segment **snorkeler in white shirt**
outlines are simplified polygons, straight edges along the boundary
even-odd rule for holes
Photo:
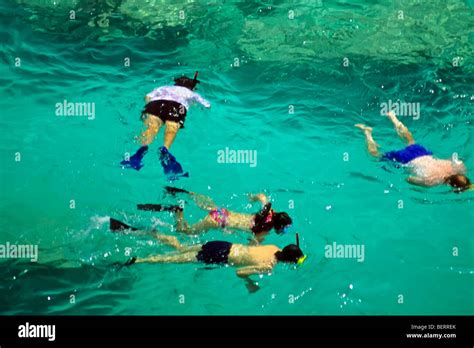
[[[124,167],[139,170],[143,167],[141,161],[148,150],[148,146],[152,143],[163,125],[166,126],[163,146],[159,149],[161,162],[167,175],[179,175],[184,176],[181,167],[174,157],[168,151],[173,143],[180,128],[184,128],[186,116],[191,103],[196,102],[207,108],[211,106],[209,102],[193,91],[199,81],[197,79],[198,71],[192,79],[185,76],[175,79],[175,86],[162,86],[156,88],[145,96],[146,104],[141,115],[141,119],[146,127],[139,138],[141,142],[142,146],[133,156],[121,162]]]

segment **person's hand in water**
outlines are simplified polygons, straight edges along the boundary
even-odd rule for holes
[[[260,288],[257,282],[255,282],[248,277],[246,278],[245,279],[245,283],[246,287],[249,292],[250,293],[254,293],[261,289]]]
[[[258,201],[262,203],[264,206],[269,201],[267,196],[265,194],[261,193],[253,195],[254,194],[249,194],[249,200],[252,202]]]

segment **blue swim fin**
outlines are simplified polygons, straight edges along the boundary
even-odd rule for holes
[[[164,174],[167,176],[169,180],[176,180],[180,177],[189,177],[189,173],[184,173],[181,165],[176,159],[168,150],[165,146],[159,147],[160,161],[164,170]]]
[[[144,166],[141,162],[141,161],[147,152],[148,150],[148,146],[141,146],[133,156],[131,156],[129,160],[124,160],[120,163],[126,168],[130,168],[134,169],[138,171],[139,170]]]

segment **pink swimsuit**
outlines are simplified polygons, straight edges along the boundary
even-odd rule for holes
[[[209,213],[212,219],[216,222],[223,228],[227,226],[227,220],[229,215],[229,211],[227,209],[223,208],[213,208]]]

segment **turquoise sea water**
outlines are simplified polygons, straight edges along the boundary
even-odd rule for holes
[[[360,121],[374,127],[375,140],[386,150],[403,147],[389,121],[380,115],[381,104],[390,100],[420,103],[420,117],[401,117],[419,142],[446,159],[456,152],[472,172],[473,168],[473,3],[456,0],[424,1],[167,1],[112,0],[93,4],[89,1],[1,1],[0,139],[0,244],[39,244],[39,261],[0,260],[0,314],[382,314],[474,314],[473,193],[453,194],[446,188],[423,189],[406,184],[404,171],[384,165],[368,157],[361,132],[352,126]],[[163,133],[152,146],[139,173],[117,166],[126,151],[136,151],[135,137],[142,128],[138,118],[146,93],[182,74],[192,75],[197,69],[200,73],[198,92],[213,103],[210,110],[193,106],[172,150],[191,176],[174,184],[212,196],[217,203],[236,211],[255,212],[258,206],[248,206],[247,193],[264,191],[271,195],[275,209],[289,211],[308,259],[299,269],[278,265],[272,275],[258,279],[261,290],[250,295],[233,268],[206,268],[201,265],[138,265],[118,271],[110,264],[128,259],[127,254],[144,256],[171,250],[149,238],[109,233],[106,218],[111,216],[140,227],[154,226],[164,233],[175,235],[172,216],[136,211],[136,203],[175,202],[161,193],[167,183],[156,155]],[[257,165],[217,163],[217,151],[227,148],[257,150]],[[334,243],[364,245],[365,260],[325,258],[325,245]],[[95,118],[55,116],[55,105],[64,101],[95,103]],[[247,236],[216,231],[194,238],[178,236],[184,244],[222,239],[246,244]],[[282,246],[295,241],[294,233],[281,237],[271,234],[264,242]],[[204,215],[190,201],[185,214],[192,223]]]

